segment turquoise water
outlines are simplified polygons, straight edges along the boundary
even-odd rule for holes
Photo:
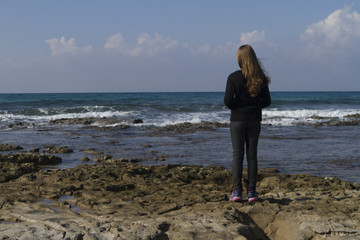
[[[228,128],[220,128],[212,131],[178,134],[154,134],[154,129],[164,126],[187,122],[196,124],[203,121],[229,123],[230,111],[223,105],[223,92],[210,92],[208,93],[75,93],[53,94],[0,94],[0,143],[17,144],[28,150],[50,144],[72,147],[75,151],[71,154],[61,155],[63,163],[57,166],[61,168],[72,167],[82,163],[80,157],[86,155],[81,149],[94,148],[112,156],[122,158],[145,158],[150,160],[145,164],[174,164],[219,165],[229,169],[231,165],[231,146]],[[360,168],[359,138],[360,132],[360,92],[272,92],[272,106],[263,110],[263,123],[261,137],[259,144],[259,167],[276,167],[283,173],[307,173],[324,176],[335,176],[349,181],[360,182],[359,172]],[[120,130],[98,131],[82,125],[50,124],[51,120],[66,118],[114,118],[112,122],[97,122],[92,125],[113,127],[124,124],[131,126],[126,129]],[[165,162],[155,162],[143,146],[150,143],[151,150],[168,155]],[[128,123],[135,119],[142,119],[143,123],[139,124]]]

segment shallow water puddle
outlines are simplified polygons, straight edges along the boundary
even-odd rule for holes
[[[0,219],[0,224],[14,224],[11,222],[4,221]]]
[[[58,202],[63,202],[67,200],[76,199],[75,197],[66,195],[62,195],[58,200]],[[76,213],[79,214],[81,212],[85,212],[85,210],[83,210],[79,209],[76,205],[70,204],[70,209]]]
[[[64,213],[56,209],[51,205],[56,204],[55,202],[48,199],[41,199],[40,203],[42,203],[48,206],[49,208],[58,213]],[[75,199],[76,199],[75,197],[66,195],[62,195],[58,200],[57,202],[60,203],[62,203],[68,200]],[[65,202],[70,205],[70,209],[76,213],[78,214],[82,212],[85,212],[85,210],[83,210],[79,209],[76,205],[70,204],[69,202]]]
[[[44,204],[50,208],[52,210],[57,213],[64,213],[52,207],[51,204],[55,203],[54,202],[48,199],[41,199],[40,203]]]

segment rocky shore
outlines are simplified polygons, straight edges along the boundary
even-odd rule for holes
[[[334,239],[360,239],[360,185],[343,181],[336,178],[324,178],[308,175],[282,175],[275,169],[260,169],[257,189],[261,199],[253,204],[246,201],[234,203],[227,201],[231,190],[231,172],[220,167],[182,166],[177,165],[145,166],[133,161],[117,160],[104,155],[103,160],[95,161],[96,163],[63,170],[58,169],[48,170],[40,168],[45,164],[56,164],[62,159],[45,153],[61,152],[63,148],[48,146],[43,153],[11,153],[0,155],[0,239],[118,239],[264,239],[296,239],[301,240]],[[16,146],[2,145],[3,151],[22,149]],[[246,187],[247,179],[243,180]]]

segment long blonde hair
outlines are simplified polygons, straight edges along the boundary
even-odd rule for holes
[[[241,45],[237,52],[237,57],[238,63],[242,71],[244,77],[246,81],[246,87],[251,97],[256,97],[261,90],[263,86],[267,86],[270,82],[270,79],[265,72],[253,49],[250,45]]]

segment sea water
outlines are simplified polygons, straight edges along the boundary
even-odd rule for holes
[[[83,156],[93,157],[83,151],[92,148],[117,158],[140,158],[149,160],[143,164],[179,164],[213,166],[221,166],[231,170],[232,152],[229,129],[225,127],[207,131],[197,131],[190,133],[159,132],[155,130],[165,126],[186,123],[200,123],[204,121],[210,122],[229,123],[230,111],[223,104],[224,92],[194,92],[176,93],[68,93],[46,94],[0,94],[0,144],[19,144],[25,151],[50,145],[65,146],[75,149],[73,153],[59,155],[64,161],[55,167],[67,168],[83,164],[79,159]],[[271,92],[272,104],[263,110],[262,130],[258,150],[259,168],[274,167],[285,173],[293,174],[302,173],[324,176],[335,177],[354,182],[360,182],[360,154],[359,149],[360,137],[360,92]],[[91,125],[109,128],[105,131],[79,124],[52,124],[53,119],[98,118],[115,119],[111,122],[96,122]],[[161,162],[154,160],[150,152],[165,155],[165,161]],[[143,123],[132,123],[133,119],[141,119]],[[120,125],[128,125],[124,130],[115,127]]]

